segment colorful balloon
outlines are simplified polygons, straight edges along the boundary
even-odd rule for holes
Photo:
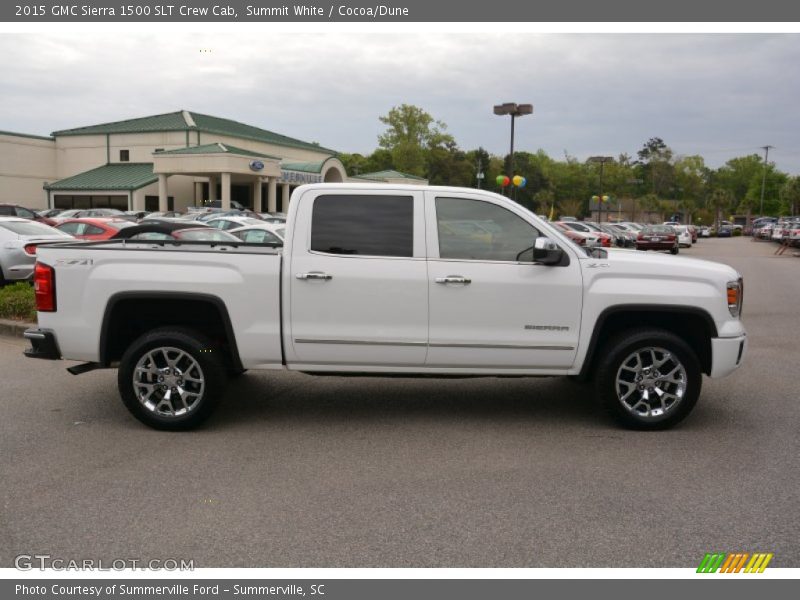
[[[517,175],[515,175],[512,180],[514,185],[518,187],[520,187],[523,179],[521,176]]]
[[[602,201],[604,202],[608,202],[610,198],[608,195],[603,195],[602,197]]]
[[[523,176],[521,182],[519,185],[520,188],[524,188],[525,187],[527,183],[527,179],[524,177]]]
[[[498,186],[505,186],[504,180],[508,178],[507,177],[503,175],[498,175],[496,178],[496,182]]]

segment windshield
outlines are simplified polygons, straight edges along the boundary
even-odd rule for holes
[[[17,235],[24,236],[42,236],[65,237],[71,238],[72,236],[46,225],[31,221],[6,221],[0,222],[0,226]]]

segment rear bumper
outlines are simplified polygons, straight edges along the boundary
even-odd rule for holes
[[[710,377],[715,378],[725,377],[734,371],[741,365],[747,350],[747,335],[729,338],[711,338],[712,361]]]
[[[676,246],[676,241],[671,241],[669,242],[637,242],[635,247],[639,250],[670,250]]]
[[[26,349],[24,353],[26,357],[54,360],[61,360],[61,354],[55,336],[52,331],[39,329],[28,329],[23,334],[25,339],[29,340],[31,347]]]

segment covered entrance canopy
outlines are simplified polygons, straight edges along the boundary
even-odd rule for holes
[[[221,207],[226,210],[231,208],[231,183],[249,183],[253,191],[253,210],[259,213],[262,209],[262,182],[266,181],[268,185],[268,205],[271,212],[275,210],[277,191],[277,182],[281,175],[280,158],[258,153],[218,142],[217,143],[188,147],[153,153],[153,171],[158,179],[159,201],[159,211],[167,211],[168,187],[168,177],[172,175],[181,175],[207,179],[209,183],[209,201],[216,200],[216,185],[218,178],[221,185]],[[196,185],[202,184],[202,181],[196,181]]]

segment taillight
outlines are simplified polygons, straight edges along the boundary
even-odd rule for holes
[[[37,245],[35,244],[28,244],[24,246],[24,250],[26,254],[34,256],[36,255],[36,251]]]
[[[33,278],[37,311],[44,312],[56,312],[56,299],[55,272],[54,267],[38,262],[35,265]]]
[[[610,238],[606,237],[604,238],[602,238],[602,246],[610,247],[611,243],[610,242]]]
[[[639,233],[637,237],[637,240],[643,240],[645,239],[643,234],[641,233]]]
[[[675,239],[675,235],[673,234],[671,234],[667,236],[667,240],[670,241],[674,241]]]

